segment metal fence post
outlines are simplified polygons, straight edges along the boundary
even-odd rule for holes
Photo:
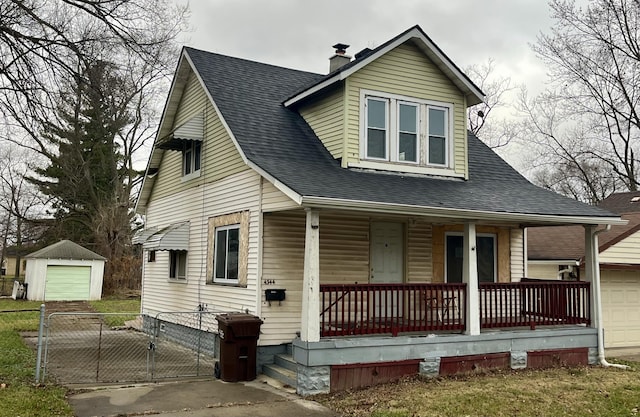
[[[39,329],[38,334],[36,366],[35,376],[35,380],[36,384],[40,382],[40,374],[42,351],[42,346],[44,326],[45,314],[45,304],[41,304],[40,308]]]

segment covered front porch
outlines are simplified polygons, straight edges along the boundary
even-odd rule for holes
[[[320,337],[385,334],[395,336],[404,333],[467,333],[467,317],[473,321],[480,320],[480,329],[513,328],[527,328],[533,330],[540,326],[591,325],[591,282],[575,281],[526,280],[510,283],[479,283],[479,311],[467,313],[467,283],[419,284],[320,284]]]
[[[467,363],[469,369],[498,367],[519,368],[556,361],[560,363],[596,363],[601,343],[598,331],[598,299],[599,289],[597,261],[597,225],[584,224],[587,252],[585,281],[531,280],[525,278],[526,270],[518,270],[512,251],[517,239],[507,240],[508,249],[493,247],[494,254],[503,250],[510,265],[501,269],[499,256],[494,257],[494,281],[489,283],[482,276],[483,249],[478,247],[478,228],[487,228],[486,223],[458,218],[461,252],[458,256],[462,282],[450,282],[446,255],[444,263],[444,282],[435,282],[435,271],[430,282],[405,279],[401,282],[376,282],[374,267],[375,259],[371,259],[371,275],[367,282],[333,283],[322,274],[320,253],[322,224],[321,211],[309,208],[306,212],[300,336],[293,341],[293,357],[298,366],[298,391],[303,394],[322,392],[340,388],[339,380],[350,379],[375,378],[379,375],[400,376],[404,373],[440,374],[454,368],[464,370]],[[430,260],[434,269],[438,268],[435,254]],[[369,241],[372,258],[375,251],[374,242]],[[505,228],[518,228],[512,223],[505,222]]]

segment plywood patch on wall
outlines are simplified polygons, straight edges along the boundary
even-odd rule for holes
[[[208,223],[207,250],[207,282],[213,282],[213,275],[214,267],[213,262],[215,250],[215,229],[218,227],[239,224],[239,241],[240,239],[238,270],[238,286],[247,287],[247,271],[249,247],[249,211],[243,211],[209,218]]]

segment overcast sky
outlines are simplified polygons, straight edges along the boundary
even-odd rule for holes
[[[424,0],[317,0],[190,0],[192,32],[186,35],[185,44],[199,49],[322,74],[328,72],[328,59],[333,53],[332,45],[339,42],[351,45],[347,52],[351,55],[366,47],[376,47],[417,23],[447,55],[461,68],[474,64],[486,63],[489,58],[494,59],[501,74],[510,76],[515,83],[525,83],[530,91],[537,92],[545,79],[545,70],[529,46],[541,31],[548,32],[551,22],[547,2],[543,0],[452,0],[446,1]]]
[[[325,74],[329,67],[328,59],[335,51],[330,47],[338,42],[351,45],[347,52],[352,55],[366,47],[373,48],[417,24],[462,69],[473,64],[486,64],[489,59],[494,59],[497,75],[510,77],[514,85],[524,85],[532,95],[542,92],[546,79],[545,67],[532,51],[530,46],[541,32],[549,33],[552,22],[549,7],[546,0],[315,0],[190,0],[192,31],[185,35],[185,45],[213,52],[291,68]],[[499,153],[515,167],[524,173],[525,165],[521,159],[522,153],[517,145],[499,149]],[[508,108],[495,113],[493,117],[508,117],[512,110]]]

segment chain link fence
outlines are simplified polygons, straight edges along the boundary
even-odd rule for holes
[[[47,317],[44,333],[44,347],[41,377],[48,376],[63,384],[139,382],[175,378],[213,375],[214,364],[217,356],[218,348],[216,315],[222,312],[202,311],[184,312],[163,312],[153,316],[130,313],[53,313]]]

